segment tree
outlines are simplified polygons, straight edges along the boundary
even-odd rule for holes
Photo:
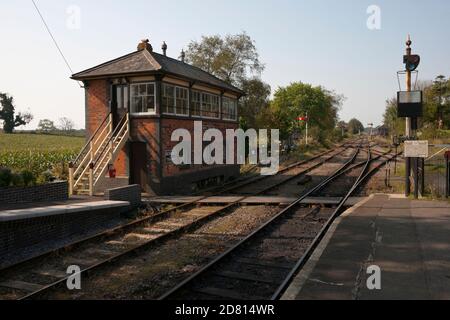
[[[438,120],[438,126],[441,130],[444,123],[444,112],[443,99],[444,99],[447,92],[447,81],[445,76],[443,75],[438,75],[433,82],[431,89],[432,92],[436,98],[436,108]]]
[[[348,128],[349,132],[353,134],[357,134],[364,131],[364,127],[362,123],[358,120],[354,118],[350,120],[348,124]]]
[[[44,120],[40,120],[38,125],[37,130],[41,132],[48,133],[56,130],[56,128],[53,121],[52,121],[48,119],[42,119]]]
[[[268,124],[273,128],[280,128],[280,139],[289,139],[295,130],[299,130],[300,125],[297,119],[300,116],[305,116],[308,112],[310,129],[317,131],[317,138],[321,143],[327,135],[335,130],[338,119],[338,112],[344,99],[344,97],[327,90],[320,86],[316,87],[301,82],[297,82],[285,87],[281,87],[275,92],[274,99],[270,106],[272,115],[269,118],[272,123]]]
[[[260,62],[254,41],[244,32],[236,35],[226,35],[223,39],[220,35],[206,36],[202,36],[201,42],[191,41],[186,52],[186,61],[206,71],[231,84],[240,86],[242,81],[248,79],[250,74],[260,74],[264,69],[264,65]]]
[[[3,128],[4,132],[9,134],[13,133],[15,128],[21,126],[26,125],[32,121],[33,117],[30,113],[21,113],[15,114],[15,108],[13,100],[13,97],[8,95],[9,94],[0,93],[0,102],[1,106],[0,113],[0,119],[3,120]]]
[[[252,128],[257,129],[261,128],[261,117],[264,110],[268,108],[270,100],[271,89],[270,85],[264,83],[261,79],[257,78],[253,78],[248,80],[243,80],[241,88],[244,92],[247,92],[247,95],[241,98],[239,106],[239,110],[241,124],[241,128],[246,129]]]
[[[74,122],[70,119],[65,117],[63,117],[59,119],[59,126],[60,130],[61,130],[65,132],[69,132],[73,131],[75,126]]]

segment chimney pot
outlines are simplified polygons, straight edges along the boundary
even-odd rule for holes
[[[164,56],[166,56],[167,52],[167,49],[168,47],[165,41],[164,41],[162,45],[162,48]]]
[[[153,52],[153,49],[149,41],[149,39],[143,39],[138,45],[137,50],[139,51],[148,50],[149,52]]]
[[[180,58],[182,62],[185,62],[185,53],[183,49],[181,52]]]

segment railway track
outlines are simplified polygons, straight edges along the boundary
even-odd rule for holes
[[[367,159],[354,164],[358,152],[346,163],[318,185],[304,194],[262,226],[197,272],[159,298],[163,299],[218,300],[223,299],[246,300],[264,300],[280,298],[294,277],[302,267],[323,237],[333,221],[340,213],[347,200],[363,182],[385,162],[370,166],[388,153],[372,158],[370,147],[367,152]],[[300,205],[303,199],[326,188],[330,183],[359,168],[361,168],[353,183],[345,190],[336,209],[322,209],[317,207],[312,209],[302,208]]]
[[[142,219],[91,237],[44,255],[23,262],[3,270],[0,279],[0,299],[26,299],[37,298],[65,284],[69,276],[65,272],[67,266],[75,264],[81,266],[81,273],[86,275],[91,272],[118,260],[134,254],[140,250],[155,246],[184,232],[194,230],[211,219],[239,205],[239,201],[223,206],[204,206],[197,208],[198,203],[185,204],[161,213],[155,216]],[[308,172],[322,165],[352,146],[343,146],[342,150],[325,152],[311,159],[294,164],[282,170],[279,175],[290,173],[283,179],[278,179],[252,195],[262,194],[275,188],[292,179]],[[236,187],[241,188],[263,180],[269,180],[265,177],[242,182],[236,186],[223,190],[223,192],[230,192]],[[244,195],[240,200],[245,199]],[[295,169],[295,174],[291,173]]]

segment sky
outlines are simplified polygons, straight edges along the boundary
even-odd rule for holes
[[[192,40],[200,40],[202,35],[246,33],[255,41],[261,60],[266,66],[261,78],[271,85],[273,91],[292,82],[299,81],[323,86],[346,97],[339,117],[346,122],[355,116],[366,125],[370,123],[381,124],[386,101],[399,90],[397,72],[403,68],[402,60],[407,35],[411,33],[413,53],[421,54],[422,60],[419,73],[420,80],[431,80],[440,73],[450,77],[450,1],[444,0],[272,0],[174,0],[170,1],[140,0],[125,1],[115,0],[35,0],[74,72],[80,71],[136,50],[139,40],[148,38],[156,51],[160,52],[163,40],[168,44],[168,55],[177,58],[181,50]],[[35,120],[24,129],[33,129],[41,119],[51,119],[57,123],[60,117],[72,118],[78,128],[84,128],[84,91],[70,77],[71,73],[58,52],[30,0],[0,0],[0,91],[14,95],[17,111],[31,111]],[[379,21],[373,11],[371,6],[379,8]]]

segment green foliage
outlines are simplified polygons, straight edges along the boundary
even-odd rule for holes
[[[3,120],[3,131],[6,133],[12,133],[16,127],[22,126],[28,124],[34,117],[29,113],[21,113],[15,114],[15,107],[13,101],[13,97],[3,93],[0,93],[0,103],[1,107],[0,112],[0,119]]]
[[[270,114],[266,118],[270,127],[280,129],[280,136],[282,140],[286,140],[296,131],[300,131],[304,132],[305,124],[300,122],[296,119],[300,116],[305,116],[308,112],[310,131],[319,141],[323,141],[327,136],[333,132],[336,126],[338,118],[338,111],[344,98],[319,86],[317,87],[299,82],[295,82],[286,87],[281,87],[275,92],[274,99],[270,106]]]
[[[48,119],[42,119],[44,120],[40,120],[38,125],[37,130],[40,132],[47,133],[55,131],[56,129],[54,122]]]
[[[241,128],[245,129],[252,128],[257,129],[262,128],[262,122],[263,124],[262,116],[263,112],[269,107],[271,90],[270,86],[258,78],[254,78],[242,81],[241,89],[248,94],[241,98],[239,105],[239,112],[241,119]]]
[[[0,187],[8,187],[11,183],[13,179],[12,173],[10,169],[8,168],[0,167]]]
[[[0,134],[0,167],[6,167],[18,172],[25,170],[30,171],[35,177],[39,177],[43,173],[49,170],[53,170],[64,163],[66,164],[75,158],[83,146],[85,141],[84,138],[78,137],[54,136],[47,135],[17,134],[10,135]],[[55,175],[58,178],[62,178],[67,177]],[[54,173],[58,173],[57,169]]]
[[[186,54],[186,61],[206,71],[231,84],[240,85],[242,81],[248,78],[250,73],[254,73],[258,74],[263,71],[264,67],[259,60],[259,58],[254,41],[244,32],[236,35],[226,35],[224,38],[219,35],[207,36],[203,36],[200,42],[194,41],[190,41]]]
[[[443,76],[441,75],[436,77],[435,81],[420,82],[418,88],[424,91],[424,111],[423,118],[420,119],[419,124],[420,131],[422,132],[422,138],[442,138],[443,134],[445,137],[445,131],[438,131],[441,130],[450,129],[450,81]],[[397,118],[397,102],[395,98],[393,98],[386,101],[386,110],[384,116],[384,123],[389,129],[391,134],[396,135],[404,134],[405,124],[403,118]]]
[[[357,134],[364,131],[364,127],[362,123],[358,120],[354,118],[350,120],[348,124],[348,131],[352,134]]]
[[[23,179],[24,186],[32,186],[36,184],[36,178],[34,174],[30,171],[28,170],[23,170],[20,175],[22,176],[22,181]]]

